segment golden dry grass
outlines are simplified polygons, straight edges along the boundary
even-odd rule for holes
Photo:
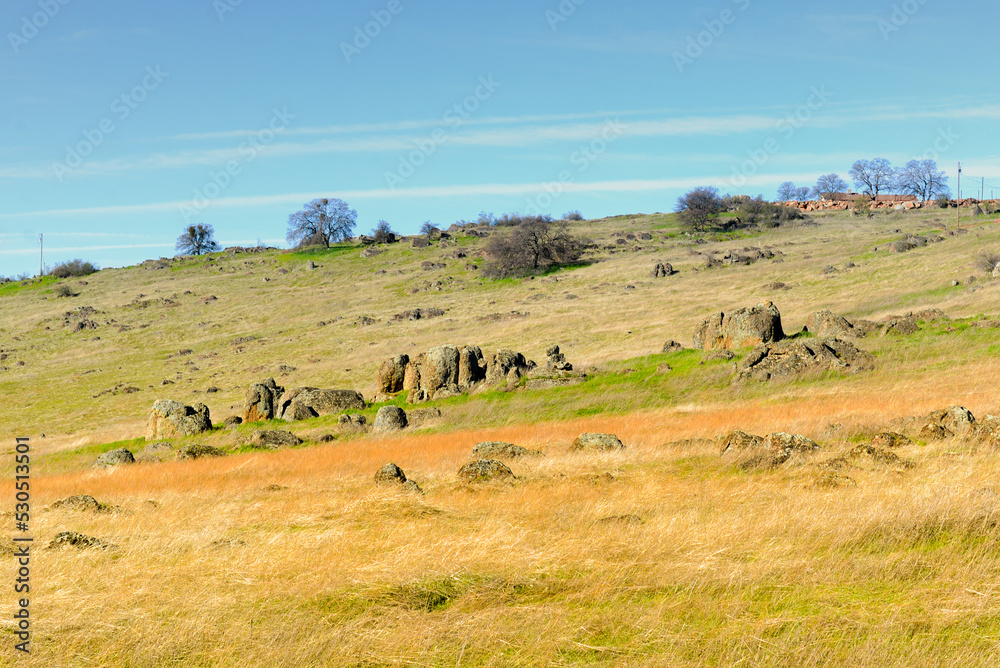
[[[26,665],[162,666],[557,665],[955,665],[984,666],[996,663],[999,626],[997,452],[952,442],[903,450],[918,466],[908,472],[880,466],[849,472],[858,486],[827,491],[812,486],[820,471],[813,464],[767,473],[739,473],[709,445],[669,445],[673,439],[703,436],[734,424],[753,430],[818,430],[827,419],[857,414],[861,407],[818,402],[779,419],[754,406],[678,415],[670,412],[489,431],[376,439],[283,452],[62,475],[36,481],[37,505],[85,492],[122,509],[111,515],[52,510],[38,514],[36,536],[43,543],[64,528],[100,537],[121,547],[115,551],[40,550],[35,563],[36,655]],[[483,438],[505,438],[546,449],[545,459],[512,462],[516,484],[465,487],[454,476],[474,443]],[[614,430],[630,447],[621,454],[570,454],[567,440],[582,430]],[[374,486],[370,476],[389,459],[400,464],[427,492],[422,498]],[[826,440],[822,461],[846,447]],[[611,518],[641,517],[641,525]]]

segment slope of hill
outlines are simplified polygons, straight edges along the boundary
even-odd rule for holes
[[[891,451],[861,449],[879,432],[920,426],[903,419],[960,403],[981,419],[1000,408],[994,375],[1000,342],[997,301],[1000,282],[973,267],[978,251],[1000,247],[1000,227],[985,217],[949,232],[944,212],[925,210],[858,220],[842,213],[817,215],[809,224],[699,242],[679,232],[671,215],[628,216],[576,224],[596,245],[583,265],[532,279],[489,281],[479,277],[483,239],[466,235],[425,249],[396,243],[372,258],[350,245],[325,251],[229,253],[108,270],[70,282],[76,297],[56,298],[53,281],[0,287],[0,393],[5,400],[2,471],[13,472],[13,436],[32,436],[38,654],[31,660],[45,666],[440,665],[994,665],[999,657],[997,443],[987,438],[921,438]],[[172,440],[173,447],[199,442],[233,452],[228,457],[94,470],[96,455],[122,445],[141,450],[149,409],[157,398],[207,403],[216,422],[241,411],[248,384],[272,376],[286,387],[353,388],[371,398],[381,361],[448,343],[515,349],[540,362],[553,342],[589,377],[574,387],[482,393],[430,402],[443,416],[393,436],[340,431],[335,414],[280,426],[308,441],[301,447],[268,453],[243,446],[254,425]],[[714,360],[700,351],[660,352],[669,338],[690,345],[695,326],[709,315],[765,300],[779,306],[786,332],[798,332],[811,312],[826,309],[858,319],[940,307],[951,318],[920,323],[919,331],[865,338],[857,344],[874,355],[874,371],[811,374],[768,382],[733,382],[734,360]],[[733,430],[800,434],[819,443],[815,454],[757,470],[720,455],[716,438]],[[508,460],[516,479],[482,485],[465,483],[455,474],[481,441],[506,441],[545,452],[543,457]],[[572,452],[569,444],[582,432],[615,432],[627,447],[616,453]],[[421,495],[375,485],[371,477],[392,460],[424,489]],[[115,545],[107,550],[39,549],[66,529]],[[775,255],[749,264],[705,266],[731,251],[750,256],[752,247]],[[56,500],[89,494],[108,507],[86,512],[54,506]],[[890,247],[908,235],[942,238],[904,253]],[[670,262],[679,274],[649,276],[656,262]],[[441,309],[443,316],[410,320],[413,309]],[[12,485],[0,497],[12,508]]]

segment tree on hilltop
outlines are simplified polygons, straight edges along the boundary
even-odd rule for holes
[[[344,200],[323,198],[314,200],[304,205],[304,209],[289,216],[287,237],[288,242],[298,246],[313,245],[322,245],[328,248],[331,243],[351,238],[357,217],[357,211],[350,209]]]
[[[818,178],[817,182],[812,191],[813,195],[818,198],[827,198],[836,193],[845,192],[848,188],[848,183],[837,174],[831,173]]]
[[[722,200],[714,187],[698,187],[679,198],[675,210],[682,225],[689,230],[699,233],[704,232],[709,226],[710,221],[717,219],[723,207]]]
[[[214,230],[211,225],[199,224],[188,226],[177,240],[175,247],[179,254],[184,255],[199,255],[220,251],[220,245],[214,240]]]
[[[898,173],[898,186],[903,193],[915,195],[923,201],[929,201],[940,195],[947,195],[949,191],[947,184],[947,177],[944,171],[938,169],[936,161],[929,159],[909,161]]]
[[[880,192],[892,190],[895,185],[897,178],[896,171],[888,160],[884,158],[876,158],[871,160],[859,160],[855,162],[850,171],[850,175],[857,187],[873,197],[877,197]]]

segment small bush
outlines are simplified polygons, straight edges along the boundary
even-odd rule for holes
[[[944,194],[940,194],[935,200],[938,207],[944,209],[949,207],[950,201],[948,196]]]
[[[98,267],[89,262],[86,262],[80,259],[75,259],[68,262],[61,263],[55,266],[49,273],[53,276],[59,278],[64,278],[86,276],[94,273],[98,271]]]
[[[56,285],[53,291],[57,298],[62,298],[75,297],[78,293],[74,292],[72,288],[68,285],[64,283]]]
[[[562,220],[571,221],[581,221],[585,220],[579,210],[576,210],[565,213]]]
[[[974,259],[974,266],[984,272],[991,274],[1000,262],[1000,253],[988,250],[984,250],[977,254]]]

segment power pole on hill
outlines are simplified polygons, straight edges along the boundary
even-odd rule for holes
[[[39,277],[42,277],[44,274],[43,249],[43,234],[39,234],[40,256],[40,264]]]
[[[957,226],[960,227],[960,215],[961,193],[961,164],[959,161],[958,166],[957,191]]]

